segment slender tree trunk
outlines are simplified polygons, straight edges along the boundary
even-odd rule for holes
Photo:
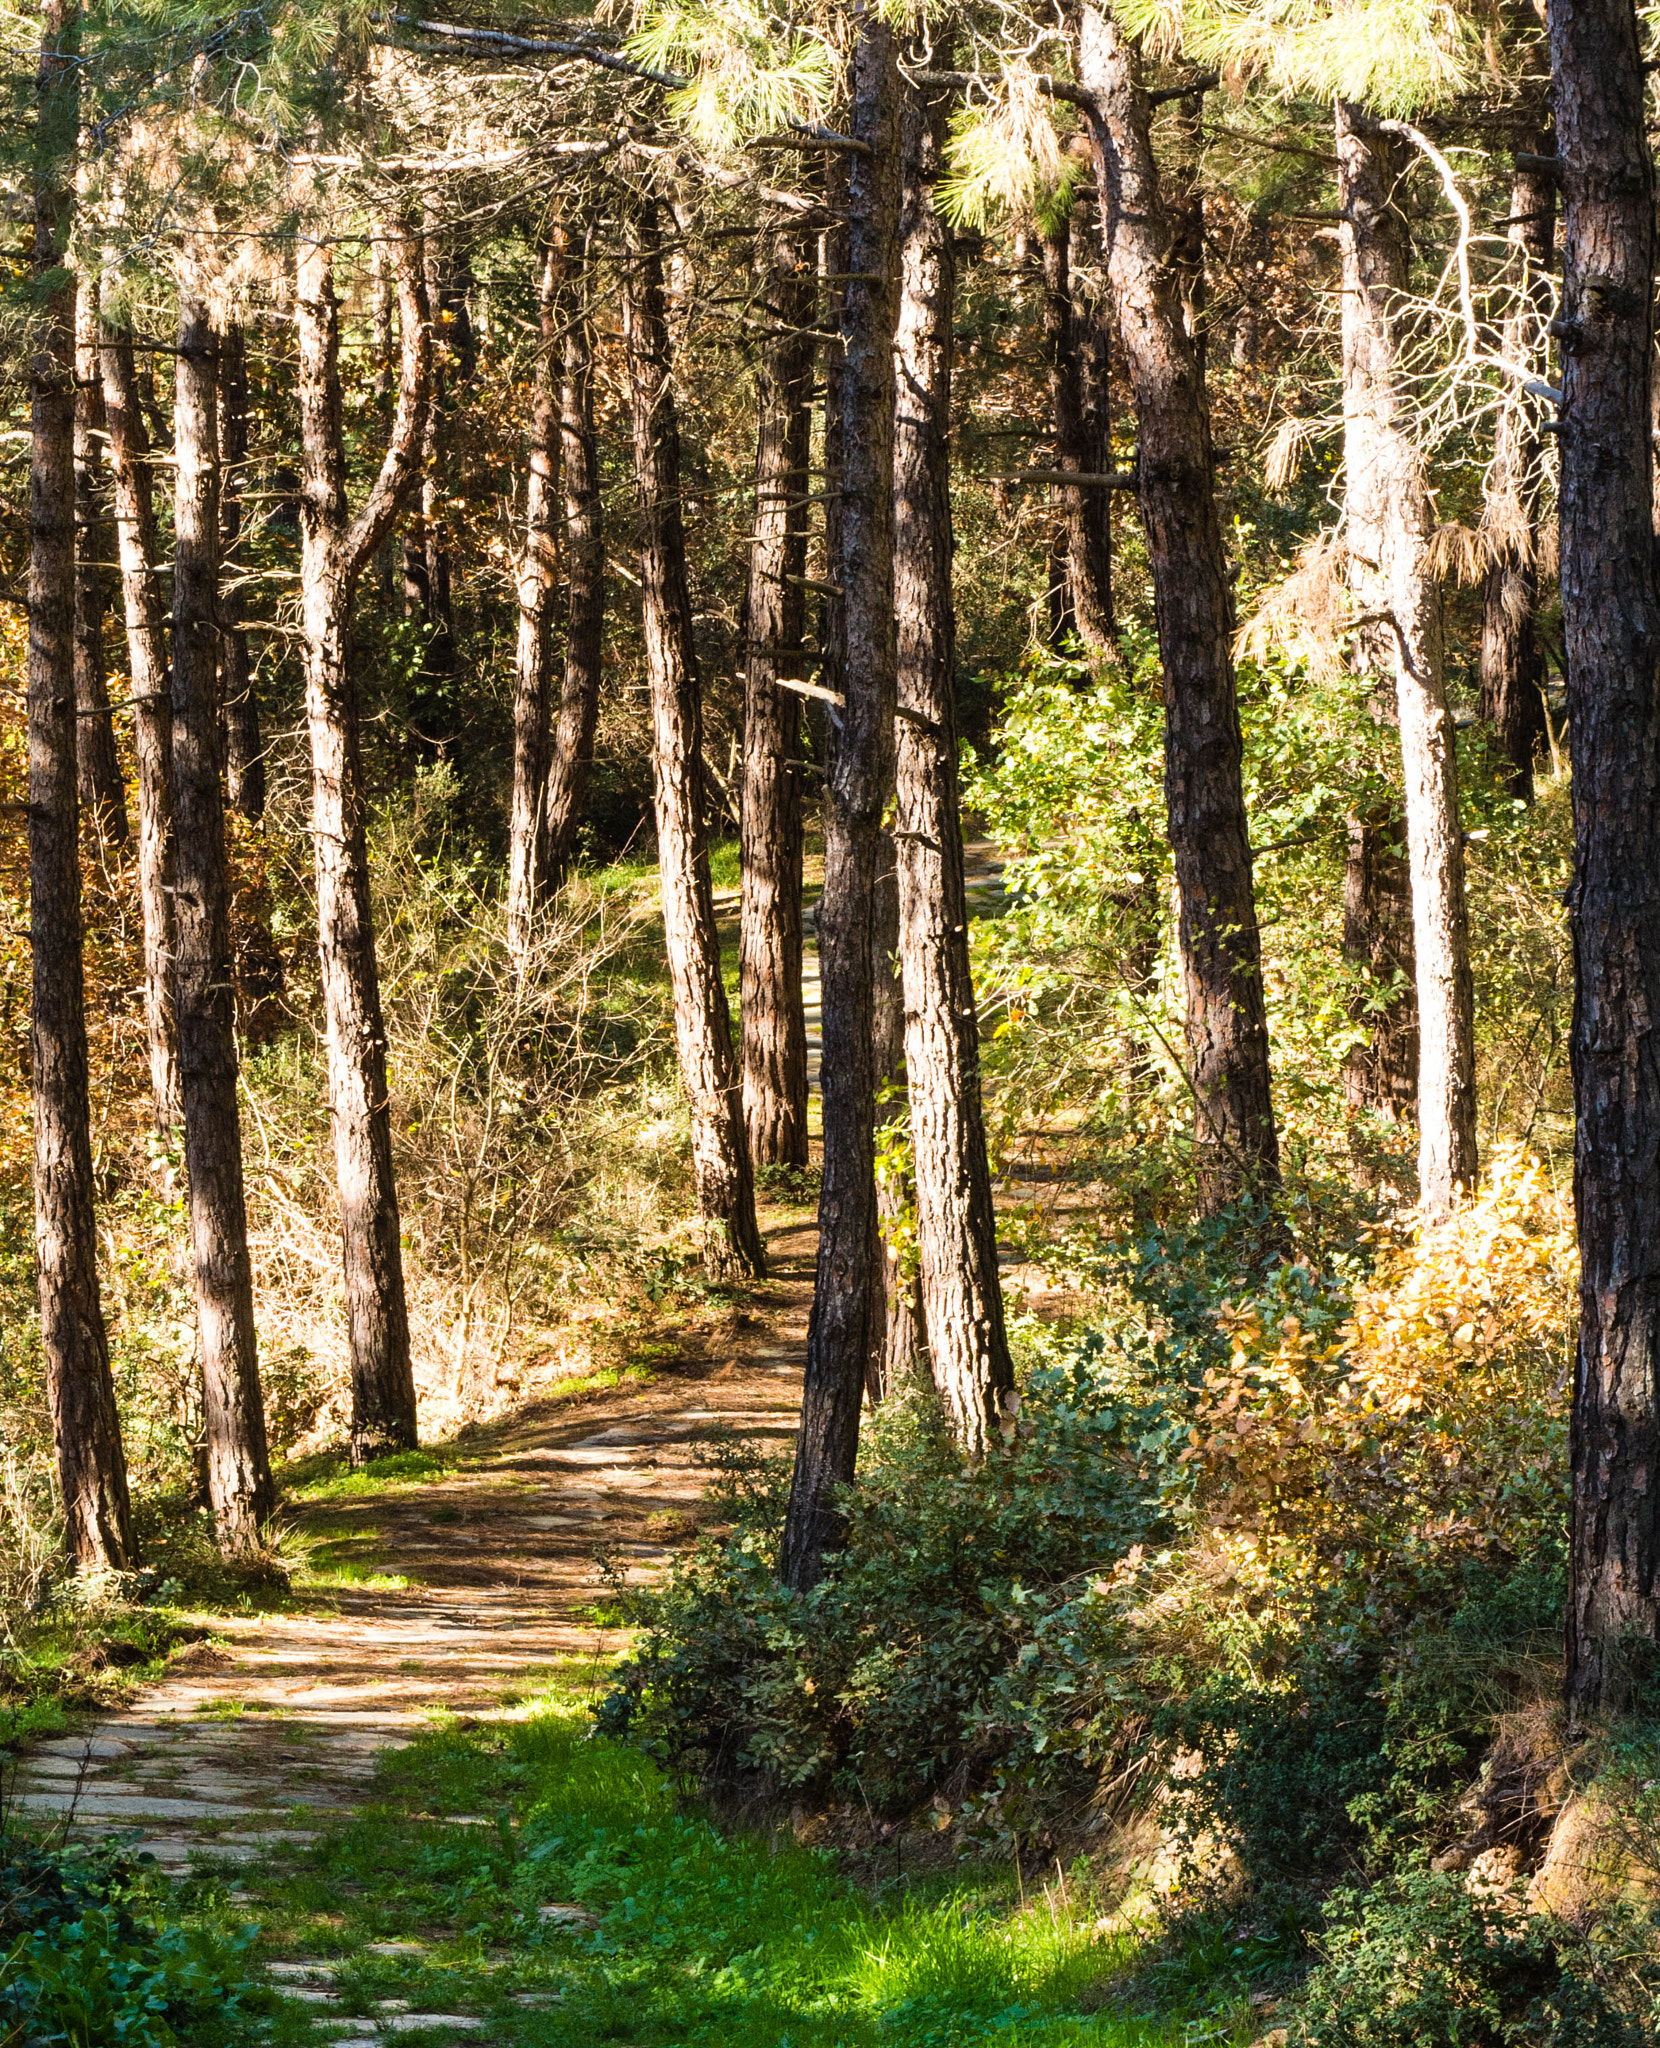
[[[1575,1720],[1623,1709],[1633,1694],[1632,1647],[1660,1640],[1660,1194],[1660,1073],[1653,1022],[1660,1012],[1660,599],[1654,558],[1649,393],[1653,367],[1652,302],[1655,267],[1655,184],[1645,131],[1646,91],[1637,22],[1630,0],[1549,0],[1548,17],[1565,206],[1560,532],[1576,848],[1571,905],[1577,986],[1572,1042],[1576,1113],[1575,1184],[1581,1266],[1581,1316],[1570,1439],[1573,1490],[1566,1686]]]
[[[1170,174],[1171,263],[1181,304],[1183,326],[1192,348],[1200,381],[1204,381],[1208,365],[1207,286],[1205,259],[1205,216],[1201,171],[1203,92],[1180,98],[1172,112],[1177,161]]]
[[[1402,755],[1412,892],[1419,1043],[1418,1101],[1420,1202],[1427,1217],[1443,1217],[1474,1182],[1477,1166],[1473,1009],[1455,737],[1444,688],[1439,593],[1427,563],[1432,517],[1417,450],[1398,383],[1396,327],[1407,276],[1404,228],[1391,202],[1399,168],[1397,145],[1359,110],[1339,101],[1336,114],[1343,263],[1343,375],[1347,537],[1357,602],[1364,613],[1383,615],[1386,625],[1375,658],[1393,669]]]
[[[222,600],[225,620],[220,641],[220,690],[225,737],[226,779],[230,802],[246,818],[257,821],[264,814],[266,783],[258,704],[253,683],[249,641],[244,619],[244,598],[235,583],[243,566],[239,553],[250,434],[250,401],[244,329],[233,313],[218,331],[219,376],[220,522],[221,557],[233,585]]]
[[[636,475],[642,528],[641,555],[645,637],[652,698],[655,806],[665,932],[681,1075],[690,1106],[693,1168],[705,1236],[704,1262],[711,1279],[730,1280],[759,1276],[765,1270],[742,1118],[741,1081],[722,975],[705,834],[702,707],[686,573],[678,423],[672,384],[656,204],[648,199],[629,217],[629,265],[623,291]]]
[[[508,887],[508,945],[522,972],[528,960],[536,919],[547,890],[547,790],[554,607],[557,594],[558,508],[561,437],[555,361],[565,267],[562,236],[548,242],[541,251],[538,297],[541,340],[535,367],[525,495],[525,536],[517,573],[518,621]]]
[[[372,923],[358,707],[347,660],[355,584],[419,480],[419,458],[429,400],[430,324],[418,237],[387,228],[394,236],[400,318],[400,375],[397,414],[379,475],[355,520],[349,514],[338,359],[338,315],[329,242],[301,238],[296,297],[303,476],[301,589],[307,707],[313,766],[313,815],[322,985],[327,1026],[331,1113],[340,1199],[352,1388],[351,1452],[354,1465],[416,1443],[416,1408],[391,1149],[385,1042]]]
[[[1050,224],[1039,223],[1043,270],[1043,335],[1051,401],[1053,466],[1058,470],[1081,471],[1082,431],[1081,371],[1074,332],[1074,310],[1069,278],[1070,218],[1064,215]],[[1074,530],[1080,523],[1084,490],[1076,485],[1051,485],[1049,498],[1056,527],[1050,546],[1049,595],[1049,641],[1057,648],[1071,635],[1080,635],[1069,568]]]
[[[1348,1101],[1401,1120],[1416,1115],[1419,1052],[1410,874],[1405,848],[1405,817],[1387,808],[1380,816],[1349,818],[1342,950],[1362,980],[1351,1012],[1356,1023],[1369,1031],[1367,1042],[1351,1050],[1342,1077]],[[1393,997],[1379,994],[1394,987]]]
[[[950,443],[955,268],[949,229],[932,207],[931,190],[946,110],[911,93],[903,109],[902,296],[896,337],[895,492],[895,606],[898,622],[896,808],[900,951],[903,964],[906,1052],[923,1304],[930,1366],[943,1407],[964,1450],[979,1456],[994,1438],[1014,1376],[1005,1331],[980,1080],[977,1016],[969,952],[957,761]]]
[[[1480,715],[1491,724],[1513,768],[1512,792],[1522,800],[1532,802],[1535,759],[1548,742],[1543,695],[1544,665],[1538,635],[1540,580],[1538,556],[1538,503],[1543,440],[1535,403],[1518,392],[1499,417],[1484,514],[1491,549],[1483,594]],[[1528,364],[1542,377],[1545,370],[1556,213],[1556,182],[1551,172],[1519,167],[1514,176],[1509,207],[1510,283],[1518,298],[1503,324],[1503,350],[1512,361]],[[1553,146],[1549,136],[1528,135],[1529,151],[1548,156]]]
[[[580,279],[573,285],[566,326],[560,420],[564,475],[568,598],[563,685],[552,741],[546,796],[547,871],[550,890],[560,885],[571,863],[588,791],[600,702],[604,624],[604,534],[593,395],[593,332],[587,309],[589,287],[585,252]]]
[[[1140,505],[1151,565],[1164,681],[1168,826],[1179,895],[1178,931],[1202,1205],[1215,1211],[1246,1189],[1274,1185],[1278,1176],[1278,1144],[1271,1103],[1269,1049],[1231,647],[1233,621],[1228,576],[1214,493],[1210,427],[1201,371],[1167,259],[1170,244],[1149,137],[1149,111],[1138,51],[1092,0],[1082,10],[1078,76],[1090,93],[1108,266],[1137,419]]]
[[[1083,644],[1090,652],[1111,656],[1116,650],[1112,571],[1112,490],[1078,491],[1077,520],[1068,531],[1068,578],[1072,608]],[[1112,445],[1110,308],[1107,294],[1092,295],[1081,288],[1076,268],[1070,265],[1073,343],[1077,361],[1081,438],[1079,462],[1085,473],[1108,474],[1116,468]]]
[[[220,749],[218,576],[220,531],[218,494],[217,351],[206,303],[188,281],[181,281],[175,417],[175,563],[172,650],[172,717],[176,895],[175,987],[192,1247],[203,1382],[209,1493],[220,1546],[230,1555],[253,1550],[275,1505],[258,1363],[244,1196]]]
[[[820,630],[820,678],[823,686],[840,698],[845,686],[845,603],[839,578],[842,555],[843,513],[842,490],[845,374],[841,331],[845,317],[846,280],[851,268],[850,245],[848,157],[831,151],[825,165],[825,206],[833,222],[822,237],[820,262],[826,285],[820,324],[837,335],[825,343],[823,418],[824,490],[823,541],[825,591],[821,595]],[[827,794],[834,727],[826,714],[813,727]]]
[[[125,1465],[99,1292],[85,1020],[78,827],[75,667],[75,285],[66,268],[77,122],[78,13],[68,0],[46,0],[42,10],[33,175],[33,271],[42,319],[31,365],[28,702],[33,1160],[38,1289],[42,1341],[69,1555],[78,1567],[122,1569],[135,1562]]]
[[[801,698],[777,679],[800,680],[805,620],[811,406],[816,286],[799,233],[783,229],[764,246],[764,303],[770,330],[759,364],[754,523],[746,607],[746,680],[742,817],[741,1015],[745,1123],[752,1164],[803,1168],[808,1160],[806,1036],[802,990],[803,807],[801,773]]]
[[[900,904],[897,850],[892,832],[883,832],[879,850],[874,923],[872,1013],[877,1092],[896,1090],[898,1099],[876,1106],[878,1134],[895,1126],[906,1136],[909,1117],[905,1094],[905,1000],[900,961]],[[884,1253],[882,1271],[885,1306],[883,1328],[867,1371],[867,1391],[872,1407],[915,1380],[922,1349],[922,1304],[919,1277],[896,1243],[906,1211],[912,1207],[912,1190],[901,1175],[878,1175],[878,1230]]]
[[[853,1478],[865,1375],[884,1320],[884,1292],[874,1179],[875,1064],[872,1025],[872,939],[882,814],[892,783],[897,653],[893,569],[894,337],[898,300],[899,92],[894,33],[873,9],[861,8],[852,65],[851,130],[871,151],[853,158],[848,175],[848,260],[842,324],[839,587],[843,594],[843,712],[827,786],[824,884],[818,912],[823,1018],[821,1085],[824,1137],[816,1288],[808,1338],[802,1419],[780,1559],[784,1584],[803,1591],[818,1581],[846,1526],[838,1492]]]
[[[172,976],[174,948],[174,869],[171,704],[148,439],[138,401],[130,333],[104,330],[100,348],[134,718],[139,816],[138,871],[143,929],[144,1001],[154,1119],[164,1139],[177,1129],[182,1117]]]
[[[105,426],[97,360],[98,288],[95,275],[84,271],[78,277],[75,304],[74,484],[77,539],[74,604],[74,663],[78,797],[81,809],[91,815],[100,838],[107,846],[126,843],[130,830],[108,694],[104,636],[109,525],[101,500],[99,435]]]

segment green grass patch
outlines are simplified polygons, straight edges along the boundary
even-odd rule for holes
[[[365,1497],[410,1489],[454,1474],[460,1468],[456,1456],[439,1448],[393,1453],[359,1469],[352,1469],[343,1453],[327,1452],[291,1462],[282,1475],[286,1497],[293,1501],[308,1502]]]

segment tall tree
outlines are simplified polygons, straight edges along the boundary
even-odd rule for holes
[[[949,230],[931,203],[946,107],[945,95],[907,94],[902,114],[901,294],[896,337],[894,588],[897,620],[896,844],[906,1052],[923,1310],[932,1376],[959,1443],[977,1455],[993,1440],[1014,1375],[1005,1330],[980,1080],[977,1013],[970,960],[957,761],[950,442],[955,266]]]
[[[130,828],[108,694],[105,647],[106,569],[109,529],[100,483],[103,408],[97,356],[98,288],[95,274],[85,271],[78,276],[75,305],[74,480],[77,539],[74,611],[74,644],[78,793],[81,809],[92,816],[101,841],[112,846],[126,843]]]
[[[189,1208],[203,1384],[208,1486],[220,1546],[229,1554],[253,1550],[275,1505],[258,1363],[243,1181],[224,812],[220,768],[220,674],[218,428],[218,349],[202,288],[188,263],[180,278],[175,414],[175,562],[172,631],[172,726],[175,845],[175,993]]]
[[[298,253],[296,303],[303,468],[301,596],[307,714],[313,769],[313,824],[322,987],[327,1027],[330,1104],[340,1204],[352,1387],[351,1454],[354,1465],[416,1443],[416,1407],[391,1146],[385,1044],[372,920],[358,704],[348,658],[351,610],[357,582],[416,485],[429,399],[430,323],[419,237],[406,227],[384,227],[394,246],[400,321],[400,374],[396,416],[378,477],[354,519],[348,501],[339,366],[339,323],[330,243],[320,235],[302,235]]]
[[[1106,331],[1093,306],[1079,305],[1071,277],[1071,209],[1041,221],[1044,285],[1044,340],[1052,412],[1054,467],[1065,472],[1099,474],[1111,468],[1110,434],[1103,436],[1101,377]],[[1110,490],[1061,483],[1053,489],[1064,532],[1053,552],[1051,630],[1053,640],[1074,631],[1085,648],[1098,654],[1111,648],[1113,633],[1110,552]]]
[[[852,61],[851,132],[865,148],[848,166],[847,280],[841,321],[840,554],[834,581],[842,591],[842,713],[826,791],[824,883],[818,910],[823,1022],[821,1078],[824,1135],[816,1286],[809,1329],[802,1416],[781,1552],[782,1580],[797,1591],[816,1584],[845,1527],[838,1491],[854,1476],[864,1378],[886,1311],[874,1179],[875,1061],[872,1022],[872,939],[882,815],[892,782],[897,654],[893,570],[893,435],[899,196],[898,79],[894,33],[872,5],[861,6]]]
[[[1433,519],[1401,380],[1398,331],[1407,279],[1406,233],[1393,197],[1401,169],[1397,139],[1349,102],[1337,101],[1336,130],[1343,267],[1343,388],[1347,539],[1357,604],[1379,624],[1378,662],[1393,678],[1404,782],[1418,1021],[1419,1196],[1425,1215],[1442,1217],[1475,1181],[1477,1157],[1473,1000],[1457,778],[1456,737],[1445,694],[1439,590],[1428,562]]]
[[[1660,1640],[1660,1239],[1660,1064],[1655,1060],[1654,1019],[1660,1012],[1660,596],[1653,545],[1653,460],[1649,440],[1655,264],[1655,182],[1646,134],[1644,61],[1632,0],[1549,0],[1548,18],[1565,210],[1560,512],[1561,589],[1567,660],[1575,847],[1572,922],[1576,985],[1572,1048],[1576,1116],[1575,1188],[1581,1261],[1579,1337],[1570,1438],[1573,1490],[1567,1654],[1568,1701],[1577,1720],[1627,1704],[1629,1645]]]
[[[222,561],[231,583],[221,600],[224,617],[220,641],[220,687],[227,787],[232,805],[250,821],[263,817],[266,789],[266,771],[240,579],[242,568],[243,508],[250,441],[250,394],[244,325],[233,309],[223,316],[217,335],[219,371],[220,540]]]
[[[1178,936],[1202,1203],[1214,1210],[1249,1188],[1278,1180],[1278,1144],[1271,1103],[1269,1049],[1231,643],[1233,622],[1228,573],[1215,499],[1210,423],[1200,364],[1185,327],[1150,134],[1139,52],[1094,0],[1086,0],[1079,29],[1078,72],[1096,151],[1105,251],[1138,429],[1138,499],[1148,547],[1164,681],[1167,814],[1178,896]]]
[[[30,374],[30,545],[27,588],[32,1100],[35,1225],[41,1333],[69,1556],[80,1568],[124,1568],[135,1562],[125,1463],[99,1291],[84,996],[78,821],[75,670],[74,281],[66,265],[77,128],[80,18],[72,0],[44,0],[35,104],[32,268],[40,317]]]
[[[905,995],[900,959],[900,904],[896,841],[892,830],[883,832],[878,858],[874,920],[872,1014],[879,1144],[891,1134],[908,1138],[909,1115],[905,1092]],[[878,1230],[883,1249],[882,1277],[885,1305],[881,1330],[867,1369],[867,1391],[872,1407],[914,1381],[922,1352],[922,1308],[919,1277],[903,1254],[902,1238],[913,1209],[909,1177],[898,1171],[877,1173]]]
[[[704,1232],[704,1266],[712,1279],[760,1276],[765,1262],[755,1212],[753,1181],[742,1118],[741,1081],[722,975],[706,841],[702,705],[686,571],[678,422],[672,376],[656,201],[642,198],[629,212],[623,303],[641,539],[640,560],[647,662],[651,688],[656,825],[666,947],[672,987],[679,1067],[691,1114],[693,1171]]]
[[[741,851],[741,1024],[745,1123],[752,1164],[801,1167],[807,1164],[807,1050],[802,988],[803,817],[800,696],[786,685],[801,680],[806,603],[810,434],[816,285],[799,229],[784,228],[763,237],[759,247],[760,302],[768,330],[758,363],[754,522],[745,610],[745,695]]]

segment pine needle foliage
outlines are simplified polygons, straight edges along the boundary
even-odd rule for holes
[[[713,151],[723,151],[796,122],[822,121],[834,93],[835,73],[830,51],[816,36],[789,28],[766,7],[747,4],[747,0],[681,0],[646,12],[627,46],[629,56],[650,68],[688,77],[688,84],[671,90],[666,104],[672,117],[701,145]]]

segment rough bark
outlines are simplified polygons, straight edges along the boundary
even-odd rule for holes
[[[892,832],[883,832],[878,858],[873,956],[872,1031],[878,1101],[876,1113],[879,1134],[897,1124],[900,1134],[908,1136],[909,1113],[905,1095],[905,999],[900,962],[900,913],[896,847]],[[922,1352],[922,1309],[920,1277],[895,1243],[912,1200],[905,1176],[889,1174],[877,1177],[878,1228],[883,1250],[882,1279],[885,1305],[881,1332],[867,1371],[867,1393],[872,1406],[914,1381]],[[879,1096],[894,1091],[885,1104]]]
[[[138,401],[130,332],[104,330],[100,352],[127,641],[139,806],[138,873],[143,931],[144,1000],[153,1112],[158,1131],[165,1137],[177,1129],[182,1116],[172,978],[174,943],[171,699],[148,439]]]
[[[74,488],[77,541],[74,604],[74,663],[78,797],[82,810],[90,815],[100,839],[107,845],[125,844],[130,834],[124,782],[118,757],[108,692],[104,632],[107,603],[105,564],[109,557],[111,535],[100,486],[101,455],[99,437],[104,427],[102,396],[97,364],[98,288],[94,275],[84,272],[78,277],[75,303]]]
[[[508,946],[521,972],[528,961],[536,919],[547,892],[547,778],[549,765],[553,619],[558,583],[558,507],[561,440],[555,357],[564,280],[563,237],[548,240],[540,253],[538,301],[541,342],[534,371],[525,493],[524,536],[516,577],[518,620],[513,717],[513,763],[509,829]]]
[[[764,1254],[755,1217],[753,1182],[743,1128],[741,1082],[722,973],[705,832],[702,697],[696,663],[681,506],[680,443],[671,370],[656,203],[646,200],[631,214],[623,302],[641,538],[640,556],[645,638],[652,704],[655,808],[665,936],[672,988],[680,1072],[690,1107],[693,1173],[704,1231],[704,1264],[712,1280],[758,1277],[764,1270]]]
[[[1560,516],[1562,601],[1567,657],[1575,844],[1572,925],[1577,990],[1572,1035],[1576,1117],[1575,1184],[1581,1264],[1579,1337],[1570,1438],[1573,1490],[1566,1670],[1570,1708],[1578,1721],[1626,1706],[1631,1693],[1630,1650],[1660,1640],[1660,1152],[1660,797],[1660,597],[1654,561],[1652,455],[1648,439],[1655,249],[1654,176],[1645,134],[1645,87],[1637,22],[1629,0],[1548,0],[1565,218]]]
[[[1347,538],[1356,603],[1361,613],[1381,619],[1369,658],[1393,680],[1401,747],[1412,894],[1419,1043],[1419,1199],[1427,1217],[1442,1217],[1474,1182],[1477,1165],[1473,1008],[1455,736],[1443,681],[1440,594],[1427,560],[1433,518],[1397,368],[1397,336],[1407,259],[1404,225],[1391,200],[1398,180],[1398,143],[1358,109],[1339,101],[1336,122],[1343,272],[1342,346]]]
[[[1054,468],[1091,475],[1111,471],[1110,424],[1099,416],[1105,411],[1106,326],[1092,306],[1079,303],[1071,277],[1071,219],[1065,215],[1043,233],[1044,337],[1052,414]],[[1056,642],[1073,631],[1087,650],[1100,654],[1112,647],[1110,540],[1110,491],[1061,484],[1051,494],[1063,529],[1052,556],[1061,573],[1052,577],[1051,639]]]
[[[354,519],[348,505],[331,247],[321,239],[299,241],[296,300],[303,469],[301,593],[307,713],[313,768],[313,819],[322,986],[327,1029],[330,1104],[340,1204],[352,1390],[351,1454],[354,1464],[416,1443],[416,1408],[390,1136],[385,1047],[371,911],[358,705],[348,662],[350,613],[357,581],[416,485],[429,398],[430,324],[418,237],[389,228],[394,243],[400,318],[400,374],[396,417],[377,481]]]
[[[838,1492],[854,1475],[864,1377],[885,1313],[874,1179],[875,1060],[872,1032],[872,931],[882,812],[892,783],[896,661],[893,570],[893,436],[899,204],[898,85],[893,31],[869,9],[861,11],[852,63],[851,131],[870,148],[849,165],[847,273],[842,319],[839,573],[831,577],[843,593],[842,712],[825,794],[825,880],[817,914],[823,1013],[821,1084],[824,1137],[816,1285],[809,1330],[802,1417],[781,1553],[784,1584],[803,1591],[818,1581],[845,1528]]]
[[[122,1444],[99,1292],[84,1002],[76,749],[74,412],[75,286],[64,264],[71,217],[77,106],[78,14],[68,0],[44,0],[34,133],[32,266],[41,316],[30,376],[30,545],[28,569],[28,705],[33,1165],[38,1291],[42,1342],[69,1556],[78,1567],[122,1569],[136,1562]]]
[[[1170,239],[1149,139],[1149,112],[1138,52],[1097,5],[1082,10],[1078,76],[1095,101],[1089,124],[1095,141],[1107,260],[1138,429],[1138,498],[1151,564],[1164,683],[1167,815],[1179,901],[1178,932],[1201,1204],[1209,1211],[1278,1180],[1278,1146],[1270,1093],[1269,1050],[1231,646],[1233,622],[1228,574],[1214,492],[1210,424],[1200,369],[1168,262]]]
[[[243,565],[240,554],[250,427],[250,399],[244,330],[234,313],[225,318],[217,336],[219,363],[220,543],[222,560],[230,586],[222,597],[223,622],[220,644],[220,689],[225,742],[226,783],[231,804],[250,821],[263,817],[266,782],[258,703],[253,684],[249,639],[244,620],[244,603],[238,581]]]
[[[593,330],[587,314],[588,277],[585,257],[581,277],[571,290],[573,303],[581,292],[581,318],[574,303],[568,310],[560,409],[560,428],[565,488],[567,610],[563,683],[551,745],[546,797],[547,871],[549,889],[558,887],[570,866],[587,796],[599,710],[604,629],[605,567],[604,531],[593,392]]]
[[[1368,1031],[1367,1042],[1352,1049],[1344,1065],[1343,1082],[1346,1100],[1400,1120],[1416,1116],[1419,1055],[1411,892],[1404,815],[1386,808],[1380,815],[1349,818],[1342,950],[1361,980],[1350,1011],[1355,1023]],[[1395,994],[1384,1000],[1378,991],[1394,987]]]
[[[218,354],[206,304],[188,280],[181,280],[175,411],[175,561],[172,630],[172,722],[175,847],[175,993],[192,1252],[203,1385],[208,1487],[220,1547],[230,1555],[253,1550],[275,1505],[260,1382],[244,1195],[220,745],[219,505],[217,404]]]
[[[807,1056],[803,996],[801,697],[778,679],[803,680],[808,477],[816,283],[799,232],[783,230],[764,244],[762,306],[770,331],[759,361],[754,522],[746,606],[744,757],[741,809],[741,1026],[745,1126],[752,1164],[801,1168],[807,1164]]]
[[[1005,1331],[980,1081],[977,1016],[970,963],[957,764],[950,443],[955,268],[949,229],[933,209],[930,192],[944,110],[910,95],[902,115],[901,297],[896,337],[894,586],[897,622],[896,845],[906,1051],[922,1298],[931,1373],[953,1431],[965,1451],[979,1456],[994,1438],[1014,1379]]]
[[[1535,760],[1547,744],[1543,657],[1538,634],[1540,595],[1538,512],[1544,438],[1536,404],[1519,393],[1500,415],[1486,487],[1484,522],[1489,531],[1489,563],[1484,583],[1480,670],[1480,716],[1491,725],[1513,769],[1512,792],[1524,802],[1533,800]],[[1508,281],[1518,296],[1502,327],[1505,356],[1543,376],[1548,346],[1546,331],[1551,312],[1549,280],[1553,268],[1557,189],[1554,175],[1536,168],[1517,169],[1510,194]],[[1527,135],[1528,153],[1549,156],[1554,148],[1549,136]]]

